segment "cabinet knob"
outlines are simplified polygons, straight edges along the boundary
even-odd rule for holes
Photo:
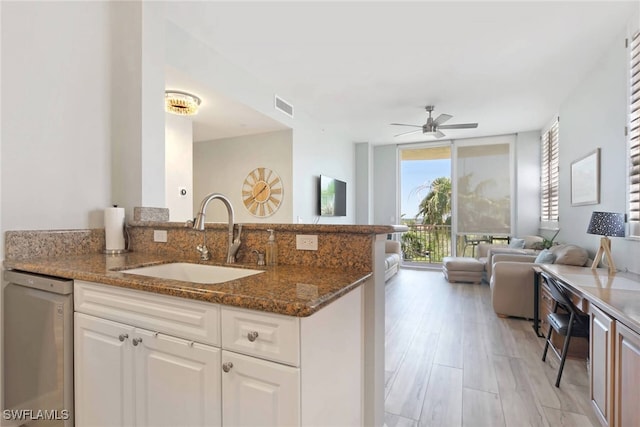
[[[252,331],[247,334],[247,337],[250,342],[254,342],[258,337],[259,335],[257,331]]]
[[[120,342],[122,342],[129,337],[128,334],[120,334],[118,338]]]
[[[144,340],[141,338],[134,338],[132,341],[133,345],[136,346]]]
[[[223,372],[228,373],[233,367],[233,363],[231,362],[227,362],[222,365]]]

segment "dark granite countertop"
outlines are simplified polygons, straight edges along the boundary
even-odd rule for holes
[[[186,298],[300,317],[309,316],[331,302],[364,283],[372,275],[371,271],[351,269],[334,269],[295,265],[280,265],[272,267],[257,267],[253,265],[234,264],[233,267],[257,269],[264,269],[265,273],[217,284],[206,284],[160,279],[121,272],[118,270],[172,262],[194,262],[193,258],[189,260],[159,255],[133,252],[121,255],[91,254],[38,258],[4,260],[5,268],[71,279],[80,280]]]

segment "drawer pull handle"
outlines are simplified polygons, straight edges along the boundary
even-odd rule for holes
[[[247,337],[250,342],[254,342],[258,337],[259,335],[257,331],[252,331],[247,334]]]
[[[134,338],[132,341],[133,345],[136,346],[143,341],[142,338]]]
[[[128,338],[128,334],[120,334],[118,338],[120,342],[122,342],[126,339]]]
[[[227,362],[222,365],[223,372],[228,373],[233,367],[233,363],[231,362]]]

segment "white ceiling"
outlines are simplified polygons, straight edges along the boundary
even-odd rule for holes
[[[423,125],[426,119],[424,105],[435,104],[435,116],[444,112],[454,116],[447,124],[478,122],[478,129],[446,131],[447,136],[455,138],[508,133],[539,129],[549,122],[565,98],[625,29],[629,18],[638,10],[638,1],[500,2],[419,1],[407,2],[262,2],[169,2],[167,9],[169,19],[212,47],[225,57],[273,86],[281,96],[325,126],[343,130],[352,141],[379,144],[414,142],[428,139],[420,134],[396,138],[392,136],[410,129],[388,125],[393,122]],[[282,125],[227,98],[226,116],[215,121],[203,110],[194,121],[194,139],[203,140],[279,129]],[[167,72],[167,86],[180,84],[179,72]],[[202,87],[199,94],[206,98],[211,89]]]

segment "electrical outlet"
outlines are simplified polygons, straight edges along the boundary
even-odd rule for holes
[[[301,250],[314,250],[314,251],[318,249],[318,235],[296,235],[296,249]]]
[[[165,230],[154,230],[154,242],[167,242],[167,231]]]

